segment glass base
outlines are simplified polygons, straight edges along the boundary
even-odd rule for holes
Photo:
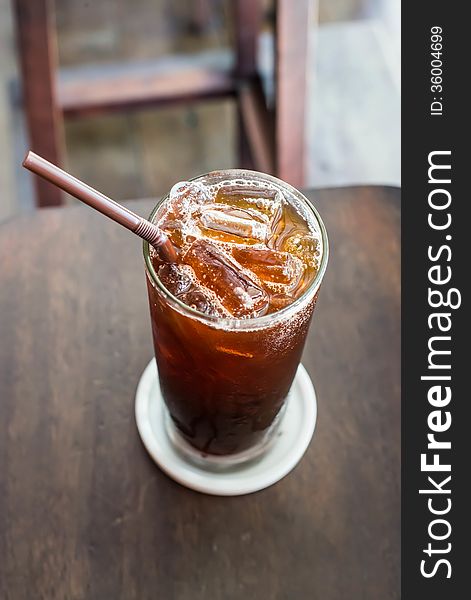
[[[241,452],[224,455],[218,455],[202,452],[191,445],[180,433],[174,423],[164,403],[162,405],[164,425],[169,441],[179,455],[186,460],[203,469],[214,472],[218,472],[225,471],[256,460],[262,457],[271,447],[276,437],[279,425],[283,418],[289,398],[289,395],[271,426],[270,426],[261,440],[253,446]]]
[[[256,492],[272,485],[284,477],[297,465],[307,448],[314,433],[317,411],[317,403],[315,391],[310,378],[304,368],[300,365],[282,414],[267,438],[249,451],[236,455],[222,456],[206,455],[194,449],[176,431],[175,444],[170,438],[175,427],[172,422],[167,428],[167,414],[160,388],[155,360],[153,359],[143,372],[136,390],[135,407],[136,422],[140,436],[145,447],[156,464],[170,477],[180,484],[203,493],[220,496],[234,496]]]

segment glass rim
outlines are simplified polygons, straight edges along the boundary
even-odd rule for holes
[[[188,306],[171,293],[160,280],[155,270],[150,257],[150,246],[148,242],[143,241],[143,252],[146,270],[151,279],[152,284],[162,293],[166,300],[173,308],[186,315],[216,327],[234,330],[255,329],[274,324],[300,309],[318,290],[325,274],[329,256],[329,246],[327,232],[323,221],[317,210],[307,197],[293,186],[276,177],[261,172],[244,169],[228,169],[212,171],[192,178],[187,181],[197,181],[212,177],[212,178],[231,179],[243,178],[248,179],[251,175],[255,179],[261,179],[287,190],[305,205],[313,214],[319,227],[322,241],[322,253],[320,265],[315,277],[300,297],[287,306],[273,313],[257,317],[245,319],[238,319],[234,317],[222,317],[206,314]],[[169,192],[159,200],[152,210],[148,220],[152,222],[159,208],[169,197]]]

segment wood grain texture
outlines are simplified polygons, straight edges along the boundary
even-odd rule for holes
[[[289,476],[271,488],[249,496],[232,498],[209,497],[183,488],[166,477],[150,460],[139,439],[132,410],[136,383],[153,352],[140,244],[132,235],[85,207],[43,210],[0,226],[0,597],[6,600],[47,599],[137,599],[220,600],[235,599],[390,600],[399,598],[400,492],[400,317],[399,190],[378,187],[322,190],[309,194],[325,220],[330,236],[332,253],[303,360],[317,387],[320,413],[315,436],[303,460]],[[139,201],[131,205],[136,212],[147,216],[153,201]]]

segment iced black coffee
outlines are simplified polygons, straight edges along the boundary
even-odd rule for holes
[[[162,394],[176,431],[194,448],[208,455],[231,455],[261,446],[273,432],[297,370],[327,259],[327,242],[324,228],[316,211],[298,191],[277,179],[255,172],[235,170],[211,173],[191,181],[177,183],[150,216],[169,236],[179,255],[175,264],[164,263],[153,249],[145,246],[148,286],[155,351]]]

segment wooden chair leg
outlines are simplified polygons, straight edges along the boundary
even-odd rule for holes
[[[262,17],[262,12],[260,0],[236,0],[234,4],[235,16],[234,22],[235,26],[236,73],[241,78],[249,78],[255,76],[257,72],[257,53],[258,37],[260,29]]]
[[[237,138],[238,166],[239,168],[252,170],[256,168],[252,155],[248,134],[246,127],[241,100],[240,94],[237,99],[237,132],[238,140]]]
[[[312,25],[311,11],[314,0],[276,0],[276,27],[275,46],[276,74],[276,112],[275,123],[276,165],[277,176],[297,187],[301,187],[305,184],[306,154],[305,133],[308,44],[309,30]]]
[[[264,95],[261,83],[258,78],[243,85],[239,91],[239,101],[243,124],[243,130],[246,135],[251,158],[255,169],[270,174],[276,174],[275,166],[274,147],[274,131],[272,115],[268,112]]]
[[[260,0],[234,0],[234,26],[236,61],[235,74],[239,81],[237,97],[237,116],[239,167],[251,169],[256,168],[250,146],[246,120],[243,113],[242,96],[245,90],[246,82],[256,77],[257,71],[257,46],[262,16],[262,12]]]
[[[201,34],[208,30],[211,23],[211,16],[212,18],[211,9],[212,9],[211,5],[210,0],[195,0],[191,3],[192,9],[192,17],[191,19],[192,29]]]
[[[56,164],[62,164],[63,148],[63,120],[56,101],[56,79],[57,57],[55,31],[52,21],[54,17],[52,0],[15,0],[17,31],[17,41],[21,64],[23,87],[23,100],[25,108],[31,149]],[[35,178],[36,194],[36,202],[39,207],[58,205],[62,204],[62,193],[58,188],[39,178]]]

